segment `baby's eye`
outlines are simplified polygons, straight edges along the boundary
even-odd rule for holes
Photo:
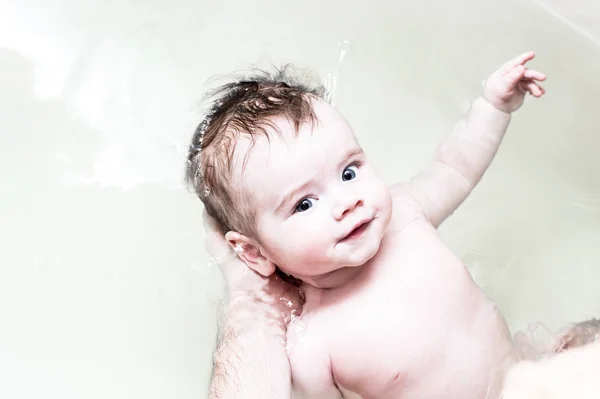
[[[295,209],[296,212],[302,212],[306,211],[312,207],[313,206],[313,202],[314,200],[310,198],[306,198],[304,199],[298,203]]]
[[[353,179],[356,178],[357,173],[358,169],[356,166],[350,166],[346,168],[345,168],[342,174],[342,180],[344,181],[348,181]]]

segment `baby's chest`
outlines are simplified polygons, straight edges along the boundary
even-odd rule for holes
[[[329,298],[326,309],[320,315],[320,330],[324,331],[335,378],[338,383],[349,388],[362,386],[377,387],[387,390],[400,389],[406,384],[407,376],[429,376],[448,362],[448,336],[465,336],[475,311],[485,299],[470,277],[460,261],[435,248],[428,252],[413,248],[405,248],[404,252],[389,252],[380,262],[389,262],[379,266],[373,278],[363,282],[360,287],[342,298]]]
[[[486,327],[478,329],[474,309],[480,308],[484,298],[478,296],[475,301],[468,291],[451,297],[448,292],[437,295],[424,286],[422,292],[407,289],[403,292],[401,283],[395,290],[385,284],[375,284],[367,291],[357,295],[347,302],[328,309],[331,313],[327,319],[322,319],[319,327],[328,350],[332,373],[338,386],[366,397],[388,398],[410,397],[434,397],[456,391],[462,394],[463,385],[476,390],[482,389],[478,386],[471,386],[462,380],[465,373],[475,375],[479,369],[487,373],[487,365],[497,363],[498,357],[489,346],[498,342],[499,337],[493,330],[499,329],[499,319],[495,317],[485,320]]]
[[[465,317],[464,306],[458,306],[459,299],[449,297],[439,292],[435,292],[430,286],[410,287],[400,283],[394,284],[392,279],[382,279],[367,290],[356,294],[352,299],[328,309],[321,328],[326,331],[327,345],[330,349],[330,357],[335,368],[339,371],[364,373],[367,369],[379,377],[386,378],[385,374],[396,374],[415,367],[415,363],[434,361],[442,354],[446,331],[456,328],[456,323],[462,323]]]

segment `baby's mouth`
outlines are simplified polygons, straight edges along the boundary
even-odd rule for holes
[[[351,240],[360,237],[368,227],[373,219],[369,219],[369,220],[362,222],[357,225],[344,237],[339,241],[341,242],[349,241]]]

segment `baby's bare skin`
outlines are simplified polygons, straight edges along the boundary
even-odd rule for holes
[[[544,92],[532,79],[544,80],[544,76],[534,71],[526,72],[523,64],[534,56],[530,54],[519,57],[491,78],[498,89],[497,95],[489,95],[495,89],[487,87],[488,95],[475,101],[465,120],[439,149],[435,160],[411,181],[391,188],[392,218],[376,255],[361,267],[338,271],[328,279],[320,275],[321,289],[309,284],[304,285],[306,300],[302,316],[290,323],[287,334],[289,355],[296,398],[431,399],[470,399],[499,398],[505,373],[515,359],[510,334],[504,318],[476,285],[462,262],[440,238],[437,228],[463,201],[481,178],[494,156],[510,120],[510,113],[521,106],[525,87],[538,98]],[[369,239],[369,226],[363,235]]]
[[[394,199],[394,219],[406,218],[397,222],[398,230],[387,235],[378,254],[352,283],[340,289],[322,290],[307,287],[303,316],[292,322],[288,329],[288,344],[293,373],[301,368],[332,371],[320,373],[313,383],[323,378],[323,396],[306,396],[328,398],[341,397],[339,391],[347,398],[496,398],[506,369],[512,363],[510,334],[502,316],[476,285],[462,263],[441,240],[435,227],[428,222],[407,196],[397,195]]]
[[[287,332],[287,347],[296,397],[317,398],[424,398],[469,399],[498,398],[505,369],[512,363],[511,339],[504,319],[475,284],[463,264],[442,241],[437,232],[439,225],[455,211],[481,179],[499,147],[513,112],[520,108],[527,92],[539,98],[544,92],[535,81],[544,80],[545,75],[524,66],[535,56],[531,51],[516,57],[490,76],[483,88],[482,96],[474,101],[466,116],[438,148],[431,162],[409,182],[388,188],[364,153],[347,121],[331,105],[315,98],[310,105],[318,123],[294,126],[284,118],[272,118],[267,136],[239,137],[233,153],[231,183],[241,189],[252,208],[257,234],[252,236],[239,231],[227,231],[226,238],[249,268],[264,276],[270,276],[277,269],[302,281],[306,302],[301,316],[290,323]]]

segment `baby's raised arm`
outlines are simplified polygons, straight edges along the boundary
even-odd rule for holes
[[[464,201],[482,177],[496,154],[510,121],[511,113],[520,108],[527,92],[536,97],[541,97],[545,91],[535,82],[545,80],[545,74],[525,68],[525,64],[534,57],[534,52],[528,52],[517,57],[505,64],[488,78],[484,85],[482,96],[475,100],[467,114],[456,126],[454,130],[438,148],[432,161],[400,191],[408,194],[421,208],[426,218],[437,228]]]

